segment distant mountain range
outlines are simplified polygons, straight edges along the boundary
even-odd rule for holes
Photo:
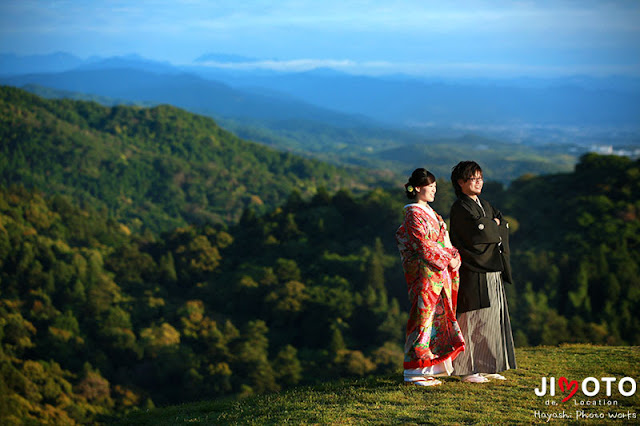
[[[214,78],[244,89],[261,87],[281,91],[316,105],[352,114],[361,114],[389,124],[411,127],[422,127],[438,125],[454,126],[539,125],[637,126],[640,118],[640,92],[579,86],[577,79],[550,81],[547,86],[518,86],[516,81],[506,82],[476,81],[428,81],[414,78],[366,77],[324,72],[320,70],[303,73],[274,75],[253,75],[226,78],[223,74],[209,74]]]
[[[527,78],[506,80],[450,79],[428,80],[399,75],[381,77],[355,76],[328,69],[292,73],[245,67],[258,59],[232,55],[206,54],[197,59],[195,66],[175,66],[169,63],[148,60],[136,55],[122,57],[81,59],[64,53],[33,56],[0,55],[0,84],[24,88],[45,97],[93,100],[106,105],[122,104],[146,106],[168,104],[211,117],[241,137],[283,149],[311,155],[333,163],[353,164],[404,173],[418,163],[430,165],[439,159],[447,159],[447,164],[437,165],[446,170],[457,157],[470,153],[499,162],[512,162],[494,177],[508,181],[522,174],[567,170],[584,151],[610,146],[629,148],[631,153],[640,149],[640,79],[575,77],[549,80]],[[402,153],[419,153],[413,157]]]
[[[346,119],[330,112],[369,118],[391,126],[418,128],[448,127],[467,128],[495,126],[522,128],[537,126],[610,126],[640,128],[640,79],[627,77],[595,78],[577,76],[545,80],[528,78],[504,80],[472,79],[423,79],[404,76],[371,77],[351,75],[324,69],[294,73],[267,71],[253,68],[233,68],[236,63],[249,64],[258,60],[235,55],[207,54],[195,60],[197,64],[215,63],[219,66],[174,66],[165,62],[150,61],[135,55],[111,58],[92,58],[83,61],[71,55],[61,54],[21,57],[13,55],[0,55],[2,83],[14,85],[34,84],[113,97],[127,96],[139,100],[170,103],[223,117],[236,117],[266,119],[308,119],[340,125]]]
[[[359,121],[340,113],[299,101],[285,95],[278,96],[235,89],[223,83],[206,79],[197,75],[183,72],[163,73],[137,68],[112,67],[114,60],[81,67],[71,71],[52,73],[26,74],[0,78],[1,83],[18,87],[32,84],[69,91],[130,100],[139,102],[174,105],[194,112],[219,118],[254,119],[265,120],[306,119],[332,123],[336,125],[358,124],[364,120]]]

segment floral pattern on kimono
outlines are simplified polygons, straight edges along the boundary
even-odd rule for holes
[[[417,204],[405,205],[405,219],[396,232],[396,239],[401,256],[411,306],[406,331],[404,368],[409,369],[429,367],[449,359],[453,360],[464,348],[464,340],[455,316],[457,295],[459,286],[459,274],[448,266],[451,259],[459,256],[458,251],[451,245],[445,223],[440,216],[432,210],[433,216],[429,212],[430,207]]]

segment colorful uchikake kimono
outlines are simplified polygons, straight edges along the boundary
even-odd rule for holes
[[[435,371],[431,367],[446,374],[452,374],[451,362],[466,347],[456,319],[456,305],[459,282],[458,271],[451,270],[448,266],[452,258],[459,256],[456,248],[452,247],[444,221],[431,207],[415,203],[405,206],[405,220],[396,232],[396,239],[401,256],[411,306],[407,325],[404,362],[405,376],[409,370]]]

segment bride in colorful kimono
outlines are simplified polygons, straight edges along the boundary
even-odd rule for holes
[[[411,306],[406,331],[406,338],[404,350],[404,383],[425,386],[434,386],[442,383],[434,377],[451,375],[453,371],[452,362],[464,348],[465,344],[455,315],[461,260],[457,250],[451,244],[445,222],[428,204],[434,201],[436,190],[436,183],[434,175],[422,167],[414,171],[405,186],[406,196],[414,201],[404,207],[405,217],[403,222],[396,232],[396,239],[401,256]]]

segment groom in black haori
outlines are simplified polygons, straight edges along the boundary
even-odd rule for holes
[[[454,374],[459,376],[463,382],[474,383],[483,383],[492,380],[507,380],[499,373],[516,367],[514,347],[506,297],[503,282],[513,283],[509,261],[509,226],[502,214],[487,201],[479,198],[483,185],[482,168],[474,161],[464,161],[457,164],[452,170],[451,179],[457,198],[452,206],[450,214],[450,234],[452,245],[458,249],[462,259],[462,265],[460,269],[460,284],[457,303],[457,319],[466,344],[466,349],[453,362]]]

